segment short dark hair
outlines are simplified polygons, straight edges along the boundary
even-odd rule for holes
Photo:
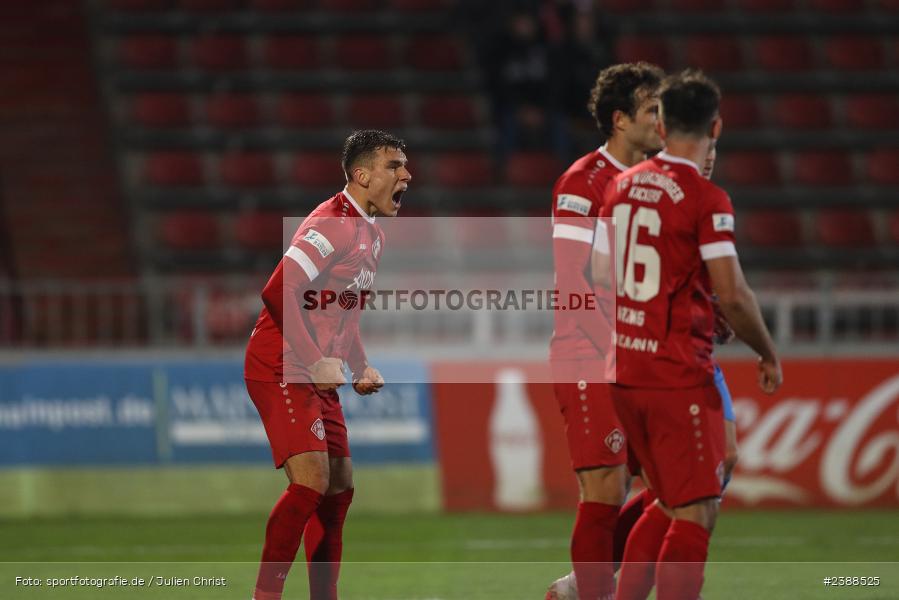
[[[667,77],[663,83],[660,93],[663,121],[668,132],[677,132],[690,135],[705,135],[719,112],[721,93],[717,84],[700,70],[688,69],[677,74]]]
[[[635,63],[626,63],[613,65],[600,71],[591,92],[587,108],[596,121],[600,132],[606,138],[610,137],[614,131],[612,118],[615,111],[621,111],[633,118],[640,104],[646,96],[637,98],[640,91],[655,92],[664,77],[664,72],[657,66],[642,61]]]
[[[379,149],[385,147],[405,151],[406,146],[403,140],[389,133],[379,130],[356,130],[344,142],[341,164],[348,180],[352,180],[351,171],[355,165],[364,160],[371,160],[373,154]]]

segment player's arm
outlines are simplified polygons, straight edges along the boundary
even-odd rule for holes
[[[331,239],[339,239],[336,221],[326,220],[303,228],[299,231],[262,292],[263,301],[285,340],[301,364],[309,369],[313,382],[319,389],[326,390],[334,389],[346,382],[342,370],[342,361],[338,358],[323,356],[307,327],[301,313],[299,298],[303,297],[305,291],[312,289],[312,283],[339,255],[325,233],[329,233]]]
[[[565,305],[573,295],[593,298],[593,304],[599,309],[599,298],[596,298],[590,279],[591,259],[596,219],[594,201],[586,196],[590,189],[579,190],[583,195],[564,193],[558,193],[555,199],[555,216],[553,228],[553,243],[554,265],[556,276],[556,287],[560,293],[560,302]],[[574,310],[574,316],[578,326],[587,336],[603,357],[610,346],[610,329],[607,322],[600,310]]]
[[[779,387],[782,381],[781,369],[774,344],[763,318],[754,293],[746,281],[735,252],[733,255],[723,256],[706,260],[706,264],[721,310],[734,333],[760,356],[760,385],[765,392],[772,393]]]

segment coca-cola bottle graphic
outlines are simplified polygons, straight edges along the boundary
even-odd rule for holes
[[[490,453],[495,479],[493,498],[496,507],[502,510],[530,510],[540,508],[543,503],[543,491],[541,472],[543,450],[538,421],[527,395],[524,373],[518,369],[503,369],[497,373],[496,384],[497,395],[489,421]]]

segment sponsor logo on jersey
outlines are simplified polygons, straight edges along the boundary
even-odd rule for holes
[[[581,196],[566,194],[561,194],[558,196],[557,207],[559,211],[566,210],[580,214],[584,216],[588,215],[592,204],[590,200]]]
[[[615,428],[606,436],[605,441],[606,446],[614,453],[617,454],[624,447],[625,439],[623,434],[619,429]]]
[[[372,256],[377,260],[381,250],[381,242],[380,238],[377,238],[372,245]]]
[[[310,229],[302,239],[315,247],[323,258],[328,256],[334,251],[334,247],[324,235],[314,229]]]
[[[734,231],[734,215],[727,213],[717,213],[712,215],[713,227],[715,231]]]
[[[361,290],[370,288],[374,281],[376,273],[363,267],[353,278],[353,282],[348,285],[346,289],[359,289]]]
[[[315,436],[320,440],[324,440],[325,435],[325,431],[322,419],[318,417],[313,423],[310,429]]]

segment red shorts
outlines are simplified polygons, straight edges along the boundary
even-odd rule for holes
[[[590,382],[590,377],[578,379],[572,377],[556,378],[554,385],[554,393],[559,405],[565,424],[565,430],[573,469],[577,470],[589,468],[615,466],[626,464],[628,455],[624,430],[613,407],[609,390],[610,384]]]
[[[280,469],[290,456],[312,451],[326,452],[333,457],[350,457],[346,426],[337,391],[321,391],[309,384],[265,382],[246,379],[249,395],[261,417],[272,451],[275,466]]]
[[[610,386],[613,403],[626,433],[631,450],[645,471],[650,485],[664,504],[670,507],[683,506],[702,499],[720,496],[724,473],[725,441],[724,424],[721,398],[714,384],[706,386],[681,389],[630,388],[615,385]]]

